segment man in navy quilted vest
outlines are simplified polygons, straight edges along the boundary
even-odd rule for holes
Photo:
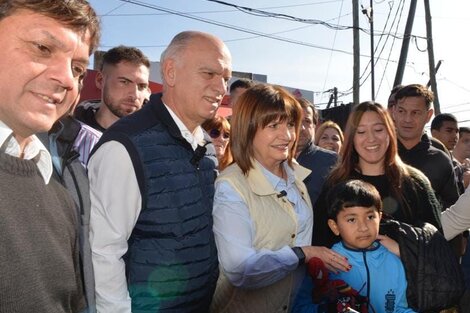
[[[212,230],[212,206],[216,168],[215,150],[200,126],[205,120],[213,117],[227,90],[227,83],[231,76],[231,55],[224,43],[213,35],[192,31],[186,31],[176,35],[161,56],[161,72],[163,80],[163,93],[152,95],[148,104],[139,111],[118,121],[105,132],[89,162],[89,172],[91,195],[91,231],[90,235],[95,271],[97,308],[99,312],[127,313],[166,312],[207,312],[212,298],[218,275],[217,253]]]

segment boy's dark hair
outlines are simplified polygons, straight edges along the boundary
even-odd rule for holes
[[[470,127],[460,127],[459,129],[459,133],[460,137],[463,133],[470,133]]]
[[[341,210],[345,208],[358,206],[361,207],[375,207],[377,212],[381,212],[382,208],[382,203],[380,195],[376,188],[372,185],[366,182],[359,180],[348,180],[350,181],[343,182],[336,185],[328,192],[326,199],[328,218],[336,221],[337,216]]]
[[[395,99],[397,103],[403,98],[410,97],[423,97],[425,101],[426,108],[429,109],[431,108],[431,104],[434,99],[434,95],[433,92],[424,86],[419,84],[411,84],[401,88],[397,91],[395,95]]]
[[[229,91],[231,92],[237,88],[245,88],[247,89],[255,85],[255,82],[249,79],[242,78],[233,82],[230,86]]]
[[[128,62],[132,64],[139,65],[143,65],[148,68],[150,68],[150,62],[148,58],[144,54],[141,50],[135,47],[132,47],[121,45],[113,48],[104,53],[102,60],[101,69],[102,71],[105,65],[116,65],[122,62]]]
[[[455,116],[449,113],[443,113],[436,115],[432,121],[431,126],[431,130],[437,130],[439,131],[445,121],[454,122],[454,123],[458,123],[458,122]]]

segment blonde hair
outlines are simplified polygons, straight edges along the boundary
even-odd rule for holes
[[[201,126],[201,127],[208,132],[213,129],[216,129],[222,132],[225,132],[230,134],[231,126],[227,119],[222,116],[217,115],[210,119],[205,121]],[[220,171],[224,169],[233,162],[233,159],[230,147],[230,144],[228,144],[224,152],[224,156],[217,160],[220,162],[218,167]]]
[[[340,138],[341,143],[343,144],[344,142],[344,136],[340,126],[336,123],[330,120],[324,122],[316,129],[315,134],[315,138],[314,142],[317,146],[320,140],[320,139],[324,132],[327,128],[331,128],[337,131]]]

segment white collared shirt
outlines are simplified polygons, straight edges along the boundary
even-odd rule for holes
[[[129,296],[125,272],[125,264],[122,258],[128,249],[128,240],[140,214],[142,200],[137,180],[131,159],[125,147],[117,141],[110,141],[103,144],[91,157],[88,164],[88,173],[90,184],[91,214],[90,223],[90,242],[92,250],[92,257],[95,275],[96,297],[97,310],[101,313],[131,313],[131,300]],[[171,109],[165,105],[182,134],[195,150],[198,144],[202,144],[204,138],[202,129],[199,125],[192,134]]]
[[[203,131],[201,126],[197,126],[193,133],[191,133],[178,116],[165,104],[164,104],[173,119],[181,132],[182,136],[186,139],[185,140],[189,142],[194,150],[196,149],[198,145],[202,145],[204,140],[204,136]]]
[[[36,136],[32,135],[29,142],[24,149],[23,154],[23,159],[29,160],[33,160],[36,164],[45,183],[48,184],[53,172],[52,161],[50,153]],[[20,158],[22,152],[19,144],[13,135],[13,130],[0,120],[0,146],[5,153],[14,157]]]
[[[234,286],[248,288],[260,288],[275,283],[296,269],[299,260],[291,248],[287,245],[277,250],[262,249],[258,250],[253,247],[253,240],[256,230],[255,226],[246,203],[241,196],[229,182],[223,180],[215,182],[215,189],[213,215],[214,219],[214,231],[220,263],[224,269],[224,273]],[[285,191],[287,199],[293,204],[297,219],[298,229],[295,239],[295,246],[311,246],[313,221],[312,210],[305,201],[295,183],[295,173],[286,162],[282,163],[287,175],[287,181],[273,174],[263,167],[259,162],[254,161],[258,163],[265,177],[277,192]]]

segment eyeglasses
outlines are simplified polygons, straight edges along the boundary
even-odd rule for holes
[[[209,131],[209,135],[212,139],[216,139],[220,137],[218,136],[221,136],[221,131],[218,129],[212,129]],[[228,132],[224,132],[222,133],[223,139],[229,139],[230,135]]]

